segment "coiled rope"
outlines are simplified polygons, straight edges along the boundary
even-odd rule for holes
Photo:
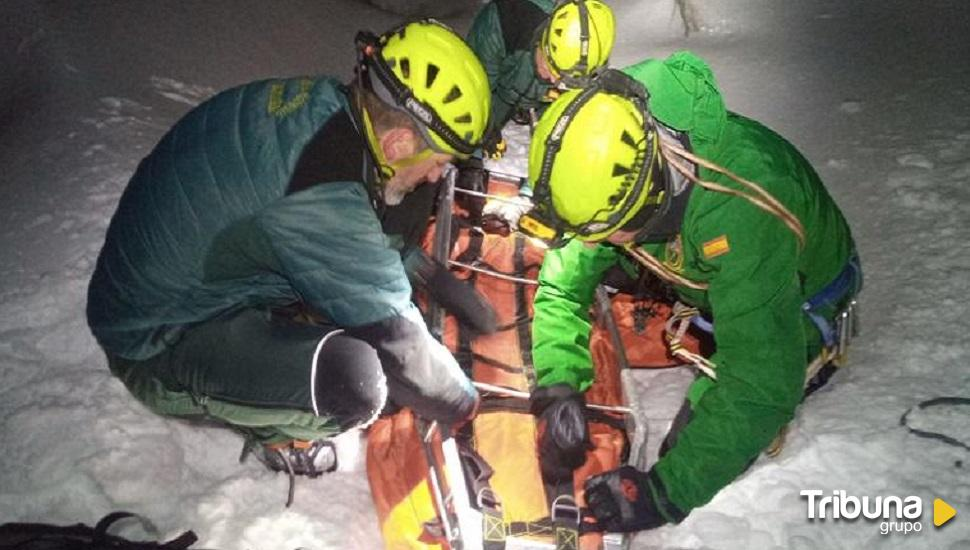
[[[805,246],[805,230],[799,219],[778,200],[756,183],[738,176],[724,168],[665,140],[661,140],[660,146],[662,155],[666,162],[686,178],[705,189],[745,199],[764,211],[777,217],[795,234],[800,246]],[[709,284],[693,281],[674,272],[648,252],[640,248],[634,243],[629,243],[624,246],[625,251],[660,278],[670,283],[698,290],[707,290]],[[689,167],[685,166],[683,161],[690,162],[721,174],[738,183],[751,192],[732,188],[700,178]]]

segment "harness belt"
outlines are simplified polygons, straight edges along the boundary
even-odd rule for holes
[[[802,308],[818,329],[827,348],[837,347],[841,350],[847,343],[848,338],[854,335],[856,328],[854,324],[854,311],[857,305],[854,297],[861,289],[863,281],[861,267],[858,255],[853,254],[841,272],[836,278],[803,304]],[[847,298],[848,300],[832,322],[827,319],[818,312],[822,307],[835,306]]]
[[[819,331],[825,348],[835,351],[833,355],[839,358],[844,352],[849,340],[858,332],[855,314],[857,307],[855,297],[862,288],[863,278],[859,256],[853,252],[846,265],[832,281],[802,304],[802,309]],[[713,335],[714,323],[703,317],[699,312],[691,317],[690,322],[699,329]],[[823,308],[836,306],[844,302],[842,309],[837,312],[833,320],[826,319],[819,311]]]

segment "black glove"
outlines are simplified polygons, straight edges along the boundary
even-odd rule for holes
[[[479,334],[490,334],[495,332],[498,326],[497,315],[487,300],[470,285],[454,276],[447,267],[434,260],[420,249],[411,252],[407,261],[409,278],[415,287],[425,292],[443,308],[454,316],[462,324]]]
[[[507,149],[507,144],[500,130],[495,130],[490,132],[483,138],[482,149],[484,154],[489,158],[495,160],[501,159],[504,155]]]
[[[586,451],[592,449],[585,414],[585,401],[583,395],[567,384],[555,384],[547,387],[541,387],[532,393],[530,411],[540,419],[538,446],[542,473],[548,480],[559,481],[571,478],[574,470],[586,461]]]
[[[613,532],[630,532],[656,528],[668,522],[667,518],[660,512],[656,497],[663,501],[664,509],[674,521],[679,522],[685,517],[666,497],[666,490],[654,472],[644,473],[631,466],[627,465],[590,478],[585,482],[585,500],[590,511],[596,519],[595,529]]]

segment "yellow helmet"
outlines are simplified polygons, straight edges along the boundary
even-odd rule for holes
[[[366,75],[372,89],[384,102],[403,110],[415,120],[432,148],[440,152],[466,157],[479,148],[488,123],[491,95],[486,74],[478,58],[460,36],[447,26],[431,18],[405,24],[379,37],[362,31],[357,36],[359,67],[363,79]]]
[[[529,179],[533,183],[536,208],[518,224],[525,232],[548,241],[557,241],[564,233],[586,241],[599,241],[625,226],[641,226],[644,215],[654,211],[664,200],[659,141],[655,123],[646,107],[647,94],[641,85],[619,71],[608,70],[586,89],[566,91],[546,110],[535,128],[529,155]]]
[[[554,75],[564,81],[567,85],[578,86],[586,79],[606,66],[615,40],[615,22],[612,10],[602,0],[568,0],[562,2],[554,8],[542,33],[540,43],[541,52]]]

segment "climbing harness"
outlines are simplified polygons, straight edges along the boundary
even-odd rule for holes
[[[823,344],[822,352],[808,365],[806,374],[807,385],[825,364],[832,362],[839,366],[844,364],[850,342],[858,333],[858,304],[855,297],[862,288],[862,272],[858,255],[852,254],[846,265],[833,281],[803,303],[802,309],[820,332]],[[713,334],[714,323],[704,318],[698,309],[676,302],[665,327],[665,332],[671,353],[690,362],[712,379],[716,379],[715,364],[701,355],[683,349],[682,340],[691,324],[709,334]],[[835,314],[833,322],[828,320],[818,311],[824,307],[833,307],[845,300],[843,308]]]

